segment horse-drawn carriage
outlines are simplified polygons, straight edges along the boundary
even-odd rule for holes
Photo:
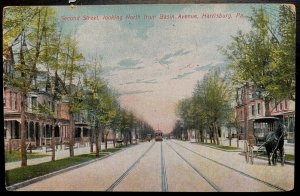
[[[284,141],[285,127],[281,122],[279,118],[273,117],[262,117],[254,119],[253,124],[253,134],[249,134],[247,139],[244,143],[244,149],[245,157],[247,164],[249,161],[252,165],[254,161],[254,148],[255,146],[258,152],[263,146],[268,156],[268,162],[271,166],[271,159],[274,166],[275,164],[276,166],[278,155],[281,159],[281,164],[284,165],[285,158],[284,149]]]

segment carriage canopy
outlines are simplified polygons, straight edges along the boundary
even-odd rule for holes
[[[271,131],[275,131],[279,128],[280,124],[280,119],[276,117],[260,117],[262,118],[258,118],[254,119],[253,124],[253,132],[256,139],[256,145],[259,145],[265,142],[265,138],[267,133]]]

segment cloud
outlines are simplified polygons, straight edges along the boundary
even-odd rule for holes
[[[216,19],[203,19],[200,17],[196,20],[180,20],[175,18],[174,20],[160,20],[158,19],[149,21],[142,19],[134,21],[93,21],[85,22],[78,27],[75,37],[78,42],[78,46],[83,53],[92,56],[96,54],[103,56],[102,66],[102,74],[107,80],[110,85],[120,92],[125,105],[130,106],[141,113],[144,112],[145,117],[151,117],[150,110],[155,106],[160,106],[157,110],[157,115],[166,111],[171,115],[175,115],[172,109],[165,110],[161,109],[166,105],[170,108],[172,107],[170,99],[174,104],[180,98],[187,96],[191,96],[196,81],[202,78],[205,73],[212,67],[220,63],[221,68],[225,66],[225,58],[217,49],[217,45],[226,46],[232,41],[231,35],[235,35],[238,30],[245,32],[251,29],[251,25],[246,18]],[[211,4],[209,5],[184,5],[184,8],[172,10],[181,6],[174,5],[144,6],[140,5],[132,9],[132,6],[120,6],[117,10],[115,6],[99,12],[99,7],[95,7],[95,15],[107,14],[125,15],[134,13],[143,16],[144,14],[151,15],[158,15],[163,12],[176,15],[179,14],[192,14],[215,13],[244,12],[244,10],[251,10],[249,5],[219,5]],[[132,97],[140,99],[139,105],[134,101],[129,101]],[[139,93],[139,97],[134,95]],[[163,98],[166,103],[162,103]],[[154,105],[153,100],[157,100]]]
[[[211,69],[212,65],[212,63],[202,66],[196,65],[198,66],[194,69],[197,71],[209,71],[207,70]]]
[[[177,52],[167,54],[165,55],[160,59],[157,61],[161,64],[169,64],[173,62],[171,59],[175,57],[182,56],[189,54],[192,51],[185,51],[184,49],[180,49],[180,50],[175,51]]]
[[[188,72],[181,74],[178,75],[174,78],[171,79],[182,79],[191,74],[195,73],[195,71],[190,71],[192,72]]]
[[[199,67],[198,65],[195,69],[197,71],[208,71],[214,68],[218,68],[222,71],[226,71],[227,69],[227,65],[223,63],[212,63],[202,66]]]
[[[125,84],[137,84],[146,83],[146,84],[150,83],[151,84],[157,83],[159,82],[155,79],[147,80],[141,79],[137,79],[134,81],[132,81],[124,83]]]
[[[128,58],[129,59],[124,59],[119,62],[119,64],[121,67],[128,68],[135,68],[137,65],[142,63],[144,61],[138,60],[136,60]]]
[[[134,91],[129,91],[120,93],[121,96],[124,95],[141,94],[153,92],[152,90],[136,90]]]

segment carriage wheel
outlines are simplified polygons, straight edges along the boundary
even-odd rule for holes
[[[249,146],[249,153],[250,163],[253,164],[254,163],[254,159],[253,146]]]
[[[244,150],[246,163],[250,162],[249,161],[249,154],[248,143],[246,140],[244,143]]]

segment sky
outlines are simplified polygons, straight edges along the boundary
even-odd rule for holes
[[[120,95],[118,99],[122,107],[134,112],[136,116],[148,122],[155,129],[159,129],[165,132],[171,132],[177,118],[176,113],[176,103],[183,98],[191,97],[195,84],[207,73],[210,68],[218,66],[224,68],[228,63],[222,53],[218,50],[218,46],[227,46],[232,40],[231,36],[236,34],[239,29],[246,33],[252,28],[247,18],[252,12],[252,7],[260,7],[260,5],[246,4],[190,4],[170,5],[120,5],[78,6],[73,9],[65,6],[57,7],[58,21],[62,24],[64,33],[71,32],[77,41],[80,49],[88,61],[94,58],[101,59],[102,69],[101,75],[107,82],[110,87],[118,91]],[[269,11],[276,10],[278,5],[268,5]]]

